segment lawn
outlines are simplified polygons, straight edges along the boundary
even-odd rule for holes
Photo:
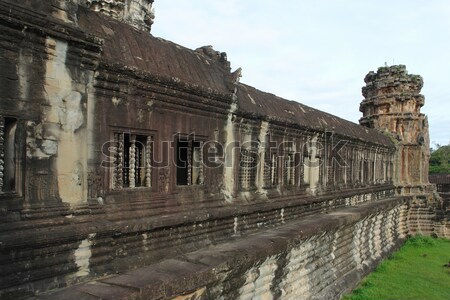
[[[401,249],[379,265],[377,269],[364,279],[360,285],[349,295],[344,296],[344,300],[389,299],[450,299],[450,267],[445,265],[450,263],[450,240],[442,239],[436,239],[428,237],[418,236],[409,239]]]

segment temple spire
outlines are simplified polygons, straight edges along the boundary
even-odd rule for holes
[[[152,7],[154,0],[86,0],[86,6],[97,12],[102,13],[111,17],[129,24],[138,29],[150,32],[154,17],[154,11]]]
[[[362,93],[365,98],[361,103],[360,110],[363,114],[359,124],[380,130],[390,135],[398,146],[398,168],[396,172],[397,184],[401,186],[409,186],[412,190],[423,184],[428,184],[429,137],[427,117],[419,111],[424,104],[424,96],[420,94],[423,83],[422,76],[409,74],[404,65],[380,67],[376,72],[370,71],[365,78],[366,85],[362,89]]]

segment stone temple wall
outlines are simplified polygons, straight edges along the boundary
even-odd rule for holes
[[[231,238],[226,242],[196,251],[179,255],[147,267],[76,286],[44,296],[38,299],[58,299],[69,296],[74,298],[93,297],[107,299],[113,295],[129,299],[298,299],[338,299],[340,295],[353,287],[384,258],[400,246],[405,239],[408,232],[408,208],[404,200],[389,199],[378,203],[367,203],[357,208],[341,209],[326,215],[307,217],[286,223],[275,229],[262,230],[255,234],[244,238],[240,237]]]
[[[67,211],[48,208],[40,211],[30,210],[24,211],[20,222],[4,222],[1,227],[3,257],[0,261],[3,269],[0,279],[3,294],[28,295],[31,291],[42,292],[93,279],[168,260],[182,253],[186,253],[226,243],[230,240],[239,239],[245,244],[247,237],[269,229],[275,230],[289,223],[308,218],[316,225],[308,227],[318,235],[334,230],[333,225],[321,226],[336,209],[348,209],[355,208],[363,204],[372,205],[379,211],[383,211],[386,206],[377,207],[379,202],[386,202],[390,205],[403,199],[394,197],[394,189],[387,190],[378,188],[340,196],[330,195],[315,198],[315,204],[300,198],[300,201],[282,200],[275,203],[259,203],[258,207],[241,204],[226,208],[206,203],[201,207],[193,205],[184,207],[182,211],[178,205],[169,206],[163,201],[157,206],[136,202],[112,206],[88,205]],[[349,220],[355,222],[363,218],[358,213]],[[387,223],[382,225],[383,230],[393,230]],[[321,214],[326,214],[321,218],[314,220]]]
[[[256,89],[240,82],[241,70],[231,71],[226,54],[207,46],[192,50],[150,35],[152,0],[97,1],[79,0],[68,1],[0,0],[0,203],[0,298],[84,299],[135,298],[151,299],[228,298],[335,298],[357,284],[358,280],[404,241],[407,235],[419,232],[448,237],[448,214],[426,178],[427,123],[419,109],[423,102],[420,92],[421,78],[408,75],[404,67],[396,66],[369,73],[364,94],[362,126]]]
[[[438,210],[438,214],[433,220],[434,224],[439,224],[440,230],[443,231],[440,235],[444,236],[449,237],[450,233],[450,174],[430,174],[429,178],[431,183],[437,185],[437,191],[442,199],[442,201],[440,201],[436,204],[441,208]]]

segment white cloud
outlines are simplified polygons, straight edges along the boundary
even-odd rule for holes
[[[450,121],[447,115],[450,110],[450,95],[448,91],[450,52],[450,2],[443,0],[428,1],[420,0],[373,1],[341,0],[316,1],[296,0],[276,1],[272,0],[220,1],[192,0],[175,0],[167,1],[155,0],[156,18],[152,30],[153,34],[191,48],[212,44],[217,51],[226,51],[233,68],[243,67],[242,81],[258,88],[326,111],[355,122],[360,118],[359,106],[364,76],[371,70],[375,70],[385,64],[405,64],[410,73],[423,75],[425,83],[423,92],[427,98],[423,111],[429,116],[431,140],[443,144],[449,143]]]

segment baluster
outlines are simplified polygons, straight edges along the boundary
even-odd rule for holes
[[[133,189],[136,185],[136,173],[135,175],[136,169],[136,135],[131,135],[131,143],[129,151],[129,187]]]
[[[199,184],[203,184],[204,182],[204,178],[203,161],[203,141],[200,141],[199,144],[199,160],[198,164],[199,170],[199,178],[197,183]]]
[[[295,185],[295,155],[293,154],[291,154],[291,185]]]
[[[152,150],[152,137],[150,136],[148,136],[146,140],[146,147],[145,152],[146,157],[145,174],[145,186],[147,187],[151,187],[151,180],[152,170],[151,166]]]
[[[187,185],[191,185],[192,183],[192,144],[193,146],[192,140],[190,140],[188,141],[187,158]]]
[[[271,165],[271,184],[272,186],[276,185],[277,181],[277,155],[273,153],[272,152]]]
[[[4,169],[5,151],[4,147],[5,137],[5,121],[4,117],[0,116],[0,192],[2,192],[4,187]]]

